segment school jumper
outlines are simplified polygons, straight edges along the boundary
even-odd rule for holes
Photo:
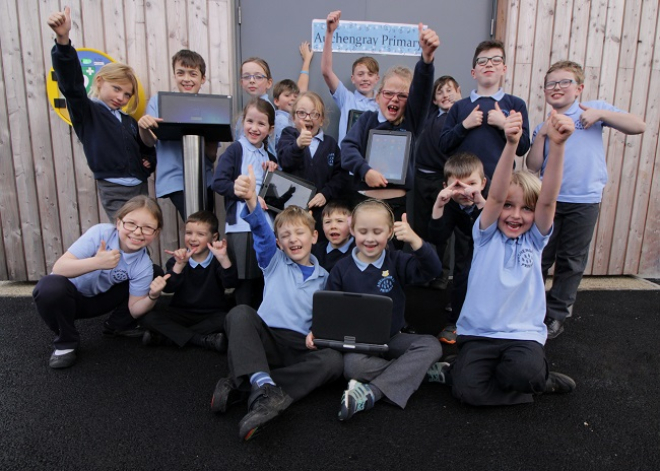
[[[392,319],[388,352],[381,355],[370,355],[358,353],[348,353],[344,355],[344,374],[346,379],[353,379],[376,386],[388,399],[402,408],[406,406],[409,397],[416,391],[423,380],[429,367],[442,356],[442,347],[434,336],[400,333],[405,323],[405,285],[430,281],[441,273],[442,265],[431,245],[425,242],[421,248],[410,254],[397,250],[384,250],[379,259],[373,263],[367,264],[357,258],[358,248],[353,249],[351,256],[344,258],[337,263],[328,277],[327,290],[381,295],[390,297],[393,302]]]
[[[312,253],[317,259],[320,265],[330,273],[332,269],[338,261],[346,257],[350,257],[355,244],[354,238],[350,237],[343,245],[337,248],[333,248],[328,241],[318,242],[312,246]]]
[[[305,347],[305,339],[310,330],[312,317],[312,298],[314,292],[324,287],[327,279],[327,273],[312,255],[313,271],[305,280],[300,266],[284,254],[277,246],[275,236],[261,208],[258,204],[251,214],[246,207],[240,216],[249,223],[252,230],[257,257],[265,278],[264,301],[257,311],[246,305],[237,306],[228,313],[225,323],[225,331],[228,337],[228,360],[230,373],[236,388],[249,391],[249,375],[260,371],[267,372],[272,378],[294,401],[302,398],[318,387],[341,377],[343,366],[342,354],[330,349],[310,350]]]

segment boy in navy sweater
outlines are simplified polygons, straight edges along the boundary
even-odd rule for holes
[[[530,146],[529,126],[526,106],[523,99],[505,93],[499,85],[506,72],[504,45],[499,41],[483,41],[477,46],[473,59],[472,77],[477,81],[477,88],[471,92],[469,97],[458,101],[450,108],[440,140],[441,151],[450,156],[458,152],[468,152],[477,155],[483,163],[487,178],[491,178],[506,142],[503,129],[506,118],[512,110],[521,112],[523,120],[523,131],[516,152],[517,156],[523,156],[528,150]]]
[[[172,342],[181,347],[189,343],[205,348],[224,352],[226,348],[226,340],[222,332],[225,318],[229,305],[224,295],[224,289],[236,287],[238,279],[236,268],[228,257],[226,240],[218,241],[218,218],[210,211],[200,211],[187,218],[185,229],[185,248],[166,252],[172,255],[166,265],[167,272],[170,276],[163,291],[167,293],[174,293],[169,308],[165,311],[153,310],[142,318],[143,325],[148,328],[143,337],[143,345],[155,345]]]
[[[348,204],[341,200],[333,200],[324,207],[322,212],[323,230],[327,241],[320,241],[313,245],[312,252],[316,257],[323,268],[330,272],[337,262],[350,254],[355,245],[354,239],[350,233],[350,222],[351,210]]]

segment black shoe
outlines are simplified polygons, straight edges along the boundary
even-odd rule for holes
[[[549,317],[546,317],[544,321],[547,327],[547,339],[553,339],[557,337],[565,330],[563,325],[565,321],[560,320]]]
[[[549,371],[548,377],[546,381],[546,385],[545,394],[560,393],[570,393],[576,388],[576,384],[574,380],[568,376],[564,374],[552,371]]]
[[[293,399],[283,391],[280,387],[269,384],[264,384],[263,386],[252,391],[248,400],[248,407],[249,411],[239,423],[239,437],[246,441],[252,438],[258,430],[282,413],[293,403]]]
[[[227,351],[228,342],[224,333],[220,333],[206,335],[202,339],[202,347],[208,349],[217,351],[223,353]]]
[[[217,383],[214,390],[211,403],[211,410],[215,413],[224,413],[232,406],[238,403],[246,401],[249,393],[238,390],[234,387],[231,378],[222,378]]]
[[[119,330],[111,327],[106,320],[104,324],[102,333],[104,337],[117,337],[138,338],[142,338],[145,332],[145,330],[141,327],[139,325],[134,327],[123,330]]]
[[[145,346],[155,346],[174,345],[174,342],[168,338],[164,336],[158,332],[154,331],[145,330],[142,339],[142,344]]]
[[[75,350],[65,354],[59,355],[55,355],[54,351],[49,360],[49,367],[55,369],[61,369],[71,367],[76,362],[77,358]]]

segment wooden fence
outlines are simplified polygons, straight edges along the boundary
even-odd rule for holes
[[[50,271],[54,262],[82,232],[105,218],[96,197],[95,184],[80,145],[70,127],[56,115],[47,102],[46,85],[53,35],[45,22],[49,14],[70,5],[73,18],[72,40],[75,46],[99,49],[135,68],[148,96],[173,87],[170,58],[179,48],[191,48],[207,59],[207,82],[202,92],[232,94],[235,75],[234,47],[236,36],[233,0],[6,0],[0,3],[3,27],[0,31],[0,172],[0,280],[36,280]],[[611,130],[605,137],[610,181],[606,190],[588,269],[591,274],[660,274],[658,147],[660,84],[660,33],[657,0],[499,0],[497,35],[507,43],[508,67],[505,89],[527,100],[532,127],[547,114],[542,91],[543,75],[553,61],[569,58],[585,65],[587,76],[584,99],[602,99],[644,117],[648,125],[645,135],[628,137]],[[152,250],[155,261],[162,261],[161,247],[173,248],[180,245],[180,221],[170,201],[161,201],[165,214],[165,228]]]

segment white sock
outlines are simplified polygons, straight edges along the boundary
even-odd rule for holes
[[[56,349],[53,354],[56,356],[59,356],[67,354],[74,351],[74,349],[64,349],[62,350]]]

